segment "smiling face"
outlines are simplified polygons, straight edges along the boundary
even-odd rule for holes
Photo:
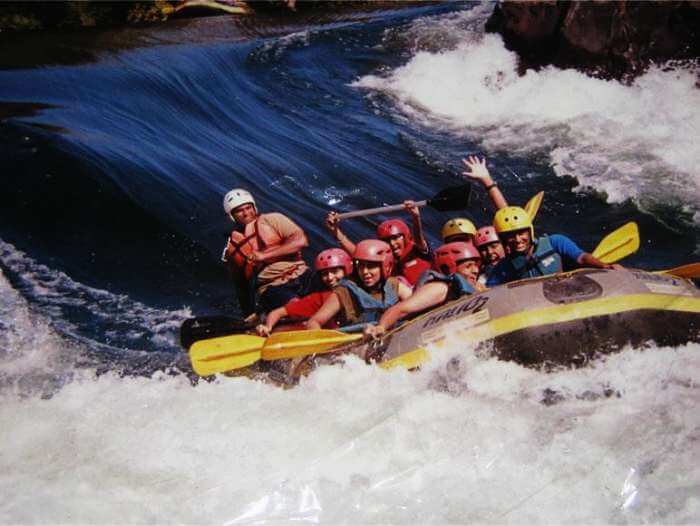
[[[320,271],[320,278],[323,284],[329,289],[331,289],[337,285],[339,281],[345,277],[345,270],[341,267],[334,267],[336,268],[331,268]]]
[[[382,263],[359,260],[357,264],[357,273],[363,284],[365,289],[369,289],[373,288],[380,283],[382,275],[381,264]]]
[[[240,206],[239,206],[232,210],[231,214],[233,218],[236,222],[240,224],[245,225],[252,222],[257,218],[257,214],[255,206],[251,203],[246,203]]]
[[[403,234],[398,234],[391,236],[385,240],[390,246],[393,254],[396,259],[399,260],[404,251],[406,246],[406,242]]]
[[[481,263],[481,259],[468,259],[462,261],[458,263],[456,270],[460,274],[464,277],[474,286],[477,282],[480,270]]]
[[[527,255],[532,247],[532,242],[531,233],[529,228],[528,228],[500,234],[502,240],[505,247],[509,254],[516,254]]]
[[[502,243],[498,241],[494,241],[485,245],[480,246],[479,249],[484,264],[489,265],[494,265],[504,257],[505,257],[505,251]]]

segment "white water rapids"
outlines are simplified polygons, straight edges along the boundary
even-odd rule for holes
[[[605,194],[611,203],[632,199],[643,208],[673,205],[700,223],[700,177],[697,167],[700,163],[700,94],[697,65],[668,65],[651,69],[628,86],[619,82],[594,79],[576,71],[549,67],[518,76],[517,56],[506,49],[499,35],[483,33],[484,11],[476,9],[434,20],[416,22],[414,31],[422,35],[429,29],[441,37],[448,33],[459,44],[450,50],[423,50],[416,53],[407,64],[380,76],[370,75],[357,80],[355,87],[382,91],[394,97],[401,111],[414,121],[481,142],[485,151],[501,151],[513,155],[546,156],[557,174],[575,176],[582,188],[592,188]]]
[[[320,523],[331,524],[402,524],[697,523],[700,513],[700,469],[696,461],[700,436],[700,344],[674,349],[628,350],[590,368],[547,374],[496,360],[477,359],[455,341],[420,372],[384,371],[351,358],[344,366],[323,366],[291,391],[243,378],[224,378],[192,387],[185,377],[159,374],[152,378],[119,377],[111,373],[96,377],[88,370],[71,371],[64,366],[72,352],[46,324],[32,316],[25,302],[1,279],[4,313],[11,312],[15,333],[33,336],[11,342],[2,364],[0,486],[4,497],[0,506],[0,521],[5,524],[141,524],[145,523],[230,524]],[[61,378],[66,384],[46,395],[46,378]]]

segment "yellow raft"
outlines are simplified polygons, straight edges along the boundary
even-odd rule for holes
[[[464,297],[414,318],[388,334],[376,349],[368,349],[365,343],[356,343],[344,346],[337,351],[371,354],[383,367],[403,366],[413,368],[430,359],[430,354],[447,342],[465,342],[466,348],[488,351],[505,360],[511,360],[526,366],[580,366],[599,355],[619,351],[625,346],[642,347],[650,343],[662,346],[675,346],[690,342],[700,342],[700,290],[689,280],[666,274],[634,270],[581,269],[573,272],[509,283],[475,295]]]

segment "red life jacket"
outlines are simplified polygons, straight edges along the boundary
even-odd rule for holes
[[[264,263],[254,263],[247,258],[255,251],[263,251],[271,247],[280,246],[284,241],[276,230],[261,220],[265,216],[261,215],[254,221],[245,225],[243,232],[235,230],[231,233],[226,251],[226,260],[231,262],[236,269],[243,273],[246,279],[251,279],[254,274],[269,264],[282,260],[296,261],[302,259],[301,251],[290,255],[282,256],[269,260]]]
[[[411,286],[415,286],[423,272],[432,268],[432,261],[425,259],[415,248],[401,260],[396,267],[396,274],[404,277],[410,282]]]

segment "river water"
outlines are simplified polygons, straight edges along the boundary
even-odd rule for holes
[[[350,358],[344,366],[323,366],[291,391],[244,378],[197,382],[177,342],[178,325],[189,315],[236,314],[232,288],[218,262],[230,226],[221,209],[222,194],[236,185],[251,188],[262,211],[283,211],[304,227],[312,243],[306,259],[332,242],[321,223],[328,209],[351,210],[428,197],[460,181],[460,158],[471,153],[486,156],[491,171],[511,203],[523,203],[538,190],[546,191],[536,230],[568,234],[589,251],[604,234],[632,219],[640,224],[642,248],[626,265],[662,269],[697,260],[700,243],[700,99],[696,67],[680,64],[652,69],[629,86],[551,68],[518,77],[516,61],[498,36],[483,34],[491,4],[457,2],[400,9],[235,20],[227,17],[175,21],[164,26],[63,34],[4,35],[0,52],[0,155],[3,185],[0,210],[0,439],[1,522],[24,524],[206,523],[241,524],[301,522],[335,524],[671,523],[696,524],[700,519],[699,345],[626,351],[583,369],[544,373],[496,360],[477,359],[457,340],[420,372],[382,371]],[[480,225],[490,221],[492,212],[483,192],[476,191],[467,215]],[[431,244],[438,246],[438,230],[448,216],[426,209],[422,215]],[[380,217],[348,221],[345,228],[354,239],[370,236]]]

